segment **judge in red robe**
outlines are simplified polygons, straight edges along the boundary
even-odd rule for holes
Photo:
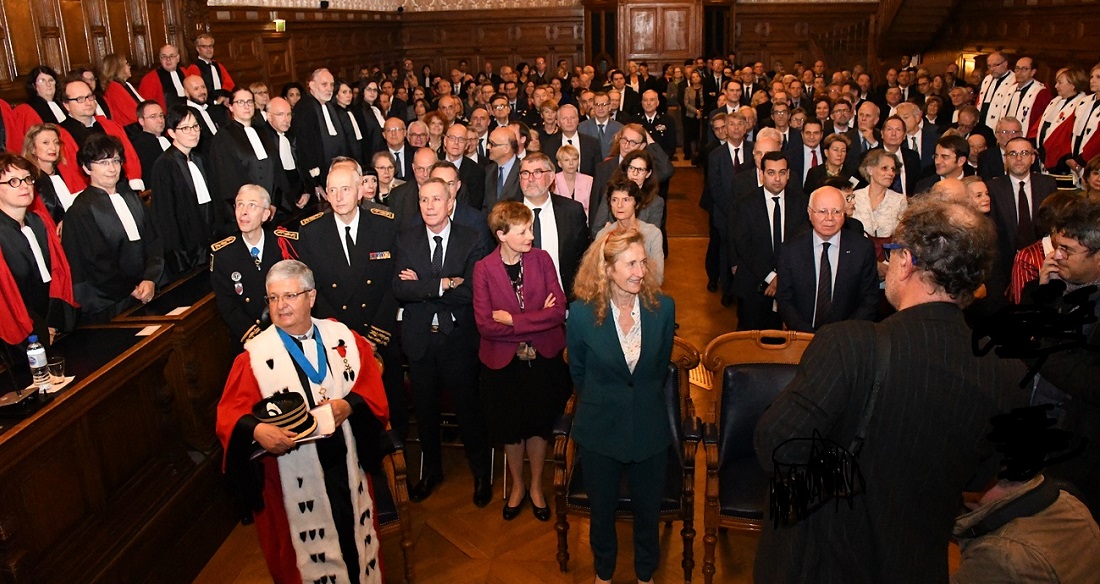
[[[316,295],[312,271],[296,260],[283,260],[272,267],[267,276],[267,293],[275,301],[269,303],[273,325],[246,343],[245,350],[235,361],[217,410],[217,433],[225,451],[225,468],[232,490],[252,509],[262,550],[274,582],[383,582],[374,494],[369,472],[378,462],[378,439],[388,420],[388,406],[380,375],[368,342],[341,323],[309,317]],[[293,432],[262,422],[251,413],[254,406],[263,399],[281,391],[300,392],[310,408],[330,406],[336,429],[332,435],[312,442],[297,444]]]

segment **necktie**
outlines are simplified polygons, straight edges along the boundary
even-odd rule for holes
[[[869,146],[868,143],[865,138],[861,138],[862,146],[862,152],[865,152],[869,150]]]
[[[739,171],[739,164],[740,166],[739,157],[739,147],[735,147],[733,157],[733,166],[734,174],[737,174]]]
[[[540,214],[543,209],[539,208],[533,209],[534,217],[532,229],[533,233],[533,241],[532,246],[536,248],[542,249],[542,240]]]
[[[498,199],[503,198],[504,184],[505,182],[504,171],[503,167],[498,167],[497,187],[497,191]]]
[[[1018,214],[1017,237],[1017,249],[1021,249],[1034,243],[1035,235],[1024,181],[1019,181],[1018,196]]]
[[[786,149],[787,143],[787,135],[783,133],[781,147],[782,149]]]
[[[261,270],[261,265],[260,252],[259,248],[253,245],[250,249],[250,253],[256,266],[257,270]]]
[[[401,156],[401,151],[395,151],[393,153],[395,157],[395,166],[396,176],[399,178],[404,179],[404,167]]]
[[[811,157],[810,168],[814,168],[819,165],[819,161],[817,155],[816,149],[811,149]]]
[[[443,269],[443,259],[442,236],[437,235],[432,237],[435,242],[435,247],[432,256],[432,275],[437,278],[441,277]]]
[[[597,134],[598,132],[598,138],[602,145],[604,140],[605,132],[605,125],[603,124],[598,124],[598,129]]]
[[[915,136],[911,136],[911,149],[919,155],[920,155],[920,152],[918,146],[917,141]]]
[[[347,258],[349,266],[352,264],[352,257],[355,244],[352,237],[351,232],[351,226],[345,226],[345,242],[347,250]]]
[[[780,200],[778,196],[773,196],[772,199],[774,204],[772,218],[772,228],[773,252],[778,252],[778,250],[782,241],[782,222]]]
[[[483,160],[486,156],[485,145],[486,138],[483,138],[479,140],[478,152],[479,160]]]
[[[815,329],[825,323],[828,314],[831,308],[832,282],[832,275],[831,266],[828,255],[828,250],[830,246],[830,242],[823,242],[819,270],[819,278],[817,290],[816,307],[814,322]]]

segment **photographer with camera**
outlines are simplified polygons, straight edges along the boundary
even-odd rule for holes
[[[777,452],[777,448],[791,438],[808,438],[815,433],[837,445],[863,442],[854,454],[862,479],[859,491],[819,497],[824,504],[785,527],[766,520],[755,563],[756,582],[916,583],[948,580],[947,546],[963,491],[986,486],[997,470],[992,444],[987,441],[990,417],[1025,403],[1028,394],[1016,386],[1025,373],[1019,361],[975,356],[962,310],[988,275],[995,253],[996,237],[993,222],[962,204],[922,200],[910,206],[893,235],[887,255],[886,297],[898,312],[877,325],[860,320],[823,326],[806,350],[793,380],[760,419],[755,435],[756,455],[767,472],[776,466],[807,464],[810,440],[789,443]],[[876,400],[867,400],[879,368],[884,369]],[[877,341],[890,351],[883,367],[877,364]]]

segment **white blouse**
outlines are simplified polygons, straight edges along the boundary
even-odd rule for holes
[[[872,209],[869,193],[869,186],[853,191],[855,208],[852,217],[862,223],[867,234],[872,237],[891,237],[907,207],[907,199],[905,195],[888,189],[884,199],[877,208]]]
[[[636,294],[630,313],[633,323],[630,329],[626,331],[622,330],[619,323],[620,311],[614,301],[610,302],[613,321],[615,328],[629,371],[633,373],[640,357],[642,337],[639,302]]]

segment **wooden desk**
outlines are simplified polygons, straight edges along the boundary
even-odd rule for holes
[[[189,450],[164,372],[173,348],[174,332],[167,325],[142,338],[134,334],[143,327],[112,325],[75,330],[52,347],[50,352],[66,358],[68,372],[78,379],[29,417],[6,425],[0,433],[0,580],[6,583],[53,582],[73,583],[190,582],[237,522],[220,477],[220,456],[198,456]]]
[[[206,269],[199,269],[165,288],[148,304],[135,307],[118,316],[113,322],[129,326],[154,324],[171,325],[171,343],[173,348],[165,374],[174,396],[174,408],[180,421],[182,434],[189,448],[208,455],[220,452],[215,433],[216,407],[236,353],[230,340],[227,328],[219,315]]]

